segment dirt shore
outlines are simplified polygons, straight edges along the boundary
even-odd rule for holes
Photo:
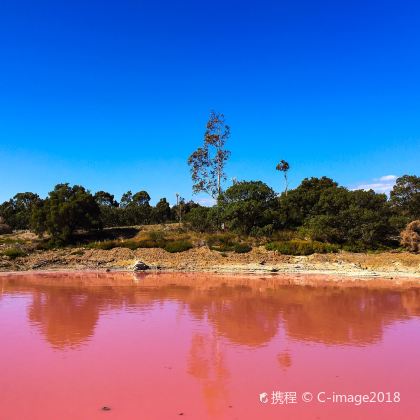
[[[364,253],[354,253],[342,252],[335,254],[315,254],[308,256],[289,256],[266,250],[262,247],[257,247],[247,254],[223,253],[209,250],[206,246],[179,253],[170,253],[162,249],[138,249],[134,251],[127,248],[116,248],[109,250],[91,250],[80,248],[73,248],[34,252],[27,256],[14,259],[4,256],[0,258],[0,271],[7,272],[19,271],[46,270],[132,270],[135,263],[141,261],[150,266],[152,270],[191,272],[242,273],[253,273],[257,274],[272,273],[291,273],[330,274],[355,277],[378,277],[397,278],[406,277],[420,280],[420,255],[400,252]]]

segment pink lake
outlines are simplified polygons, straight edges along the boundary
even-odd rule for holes
[[[0,420],[74,419],[323,419],[420,419],[420,289],[414,284],[393,286],[384,280],[346,282],[340,286],[326,283],[322,277],[288,276],[254,277],[195,274],[67,273],[0,275]],[[351,402],[351,397],[364,394],[377,402]],[[345,395],[350,402],[333,402],[336,394]]]

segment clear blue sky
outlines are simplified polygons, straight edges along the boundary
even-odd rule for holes
[[[299,1],[264,0],[254,1],[127,1],[14,1],[0,3],[0,202],[19,192],[32,191],[44,196],[58,182],[80,183],[92,191],[107,190],[119,198],[124,191],[147,189],[154,202],[165,195],[173,203],[175,191],[187,198],[192,197],[187,157],[202,141],[206,121],[211,108],[224,113],[233,133],[227,146],[233,154],[227,169],[229,178],[266,181],[277,190],[283,189],[282,176],[274,170],[277,161],[284,158],[291,163],[291,187],[296,186],[304,177],[326,175],[351,188],[377,183],[379,190],[388,175],[420,174],[420,4],[415,1]]]

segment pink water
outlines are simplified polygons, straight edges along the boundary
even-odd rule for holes
[[[73,419],[169,419],[174,418],[211,419],[420,419],[420,287],[389,287],[386,282],[377,281],[369,286],[355,282],[338,287],[325,284],[320,279],[281,277],[268,278],[215,276],[200,274],[169,274],[149,275],[76,273],[57,274],[0,275],[0,420]],[[367,394],[381,391],[393,402],[355,404],[316,400],[337,394]],[[307,403],[302,400],[304,392],[310,392],[314,399]]]

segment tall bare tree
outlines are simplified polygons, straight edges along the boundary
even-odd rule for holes
[[[230,155],[229,151],[225,149],[225,144],[230,135],[230,130],[229,126],[225,124],[225,119],[223,114],[212,111],[208,120],[204,138],[204,144],[192,153],[188,159],[188,164],[190,167],[193,184],[193,193],[205,192],[217,200],[222,191],[221,187],[222,182],[226,180],[226,175],[224,171],[225,165]]]
[[[288,187],[288,181],[287,172],[289,171],[290,167],[289,163],[287,161],[283,160],[281,160],[276,166],[276,170],[283,172],[285,180],[285,193],[287,197]]]

